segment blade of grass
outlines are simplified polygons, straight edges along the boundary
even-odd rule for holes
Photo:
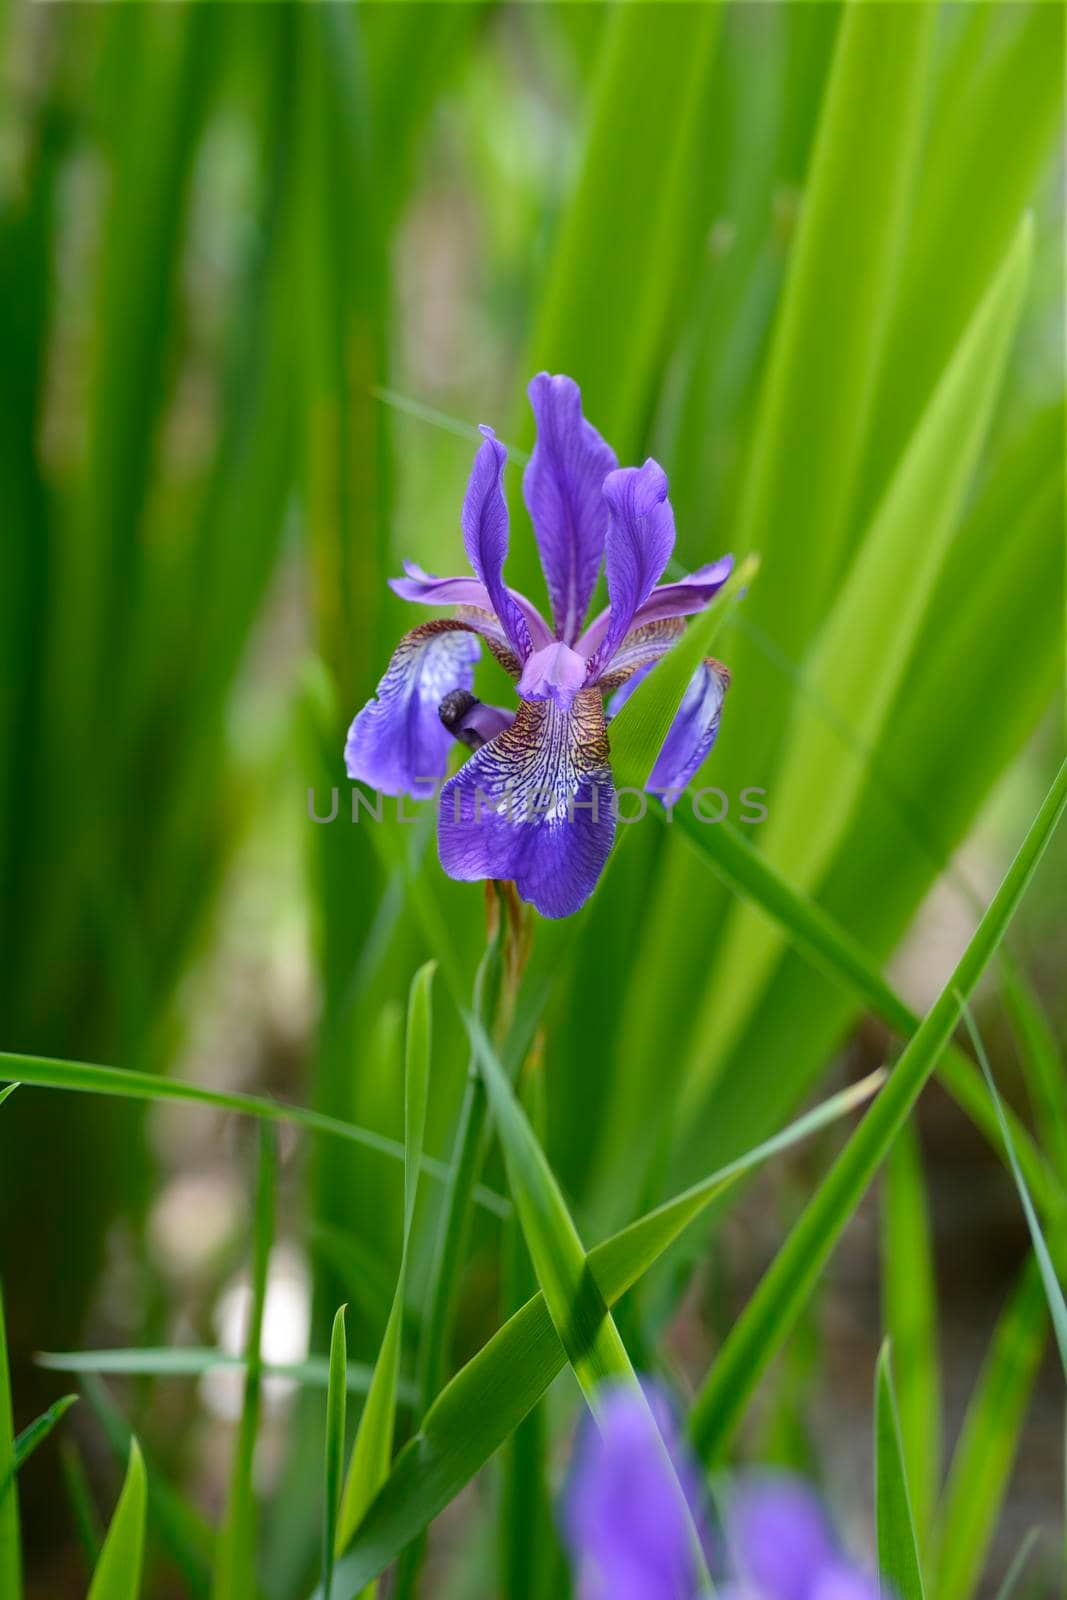
[[[0,1091],[0,1105],[19,1087],[19,1082],[14,1082],[9,1084]]]
[[[899,467],[864,536],[862,546],[809,658],[809,679],[818,698],[835,711],[868,750],[877,748],[917,639],[985,437],[1018,318],[1032,253],[1032,223],[1026,218],[1002,262],[917,427]],[[762,849],[802,888],[813,889],[826,873],[863,790],[863,772],[843,746],[837,729],[823,717],[797,716],[775,777],[778,800],[763,825]],[[692,1068],[685,1080],[683,1112],[694,1113],[725,1050],[737,1038],[781,951],[781,941],[747,906],[736,907],[693,1036]]]
[[[399,1455],[388,1480],[361,1525],[334,1578],[344,1600],[348,1600],[387,1566],[445,1507],[521,1423],[566,1365],[567,1357],[540,1291],[510,1319],[446,1386],[424,1418],[418,1432]],[[614,1304],[713,1201],[747,1172],[854,1109],[883,1081],[882,1073],[828,1100],[746,1154],[589,1251],[589,1268],[607,1305]]]
[[[160,1472],[153,1472],[146,1467],[149,1517],[162,1545],[181,1573],[185,1587],[192,1600],[207,1600],[210,1590],[210,1571],[215,1545],[215,1531],[199,1513],[168,1483]],[[119,1466],[126,1462],[133,1440],[132,1429],[110,1396],[102,1379],[87,1371],[82,1384],[85,1398],[99,1423],[108,1446]]]
[[[405,1151],[404,1222],[401,1260],[394,1297],[357,1434],[341,1499],[335,1538],[336,1553],[346,1550],[365,1512],[388,1475],[392,1458],[411,1227],[414,1213],[425,1126],[432,1044],[432,982],[437,963],[430,961],[417,971],[409,992],[405,1057]]]
[[[37,1364],[48,1370],[109,1376],[147,1376],[163,1378],[198,1378],[210,1371],[220,1369],[245,1371],[247,1356],[237,1356],[211,1347],[135,1347],[63,1352],[41,1352],[35,1358]],[[329,1358],[312,1356],[299,1363],[262,1363],[263,1376],[280,1378],[313,1388],[327,1389],[329,1381]],[[370,1387],[371,1369],[367,1366],[349,1362],[347,1366],[348,1394],[364,1395]],[[402,1381],[398,1397],[405,1406],[414,1404],[414,1388]]]
[[[900,1130],[887,1161],[883,1178],[881,1255],[883,1318],[896,1358],[897,1378],[894,1386],[899,1429],[917,1541],[921,1551],[926,1551],[941,1474],[941,1396],[937,1349],[937,1305],[928,1211],[918,1140],[911,1122]]]
[[[130,1445],[129,1462],[124,1485],[98,1560],[88,1595],[88,1600],[138,1600],[143,1562],[147,1483],[143,1459],[137,1440],[133,1438]]]
[[[970,1600],[976,1589],[1018,1445],[1021,1428],[1045,1346],[1047,1318],[1045,1293],[1036,1261],[1031,1256],[1018,1285],[997,1324],[984,1365],[968,1408],[952,1461],[940,1509],[932,1588],[937,1600]]]
[[[1034,1527],[1029,1530],[1013,1560],[997,1593],[995,1600],[1010,1600],[1016,1589],[1040,1533],[1040,1528]]]
[[[258,1172],[253,1234],[252,1301],[246,1340],[244,1397],[231,1474],[229,1502],[217,1545],[212,1590],[213,1600],[246,1600],[255,1593],[256,1510],[253,1480],[253,1459],[259,1423],[262,1364],[261,1345],[270,1253],[273,1233],[277,1158],[274,1131],[265,1127],[260,1130]]]
[[[85,1557],[88,1570],[92,1572],[96,1566],[103,1541],[103,1531],[78,1448],[73,1441],[65,1439],[60,1443],[60,1463],[76,1535]]]
[[[43,1413],[23,1429],[14,1441],[14,1470],[17,1471],[47,1437],[79,1398],[77,1394],[69,1394],[56,1401]]]
[[[1044,1287],[1064,1374],[1067,1378],[1067,1306],[1051,1255],[1020,1167],[1012,1136],[979,1031],[966,1000],[961,997],[961,1007],[965,1023],[996,1109],[1004,1141]]]
[[[0,1052],[0,1073],[17,1072],[23,1082],[40,1087],[150,1101],[181,1101],[214,1107],[274,1123],[289,1124],[314,1132],[354,1142],[397,1161],[404,1161],[404,1147],[400,1142],[358,1125],[316,1111],[249,1094],[223,1092],[130,1069]],[[510,1214],[506,1199],[479,1185],[474,1194],[478,1205],[500,1217]],[[421,1169],[440,1182],[448,1178],[448,1164],[424,1155]]]
[[[1021,1061],[1026,1075],[1036,1124],[1043,1130],[1054,1169],[1062,1182],[1067,1182],[1067,1070],[1053,1030],[1039,1000],[1014,962],[1009,959],[1001,962],[1001,990],[1011,1025],[1019,1044]]]
[[[878,1562],[883,1594],[902,1600],[926,1600],[920,1564],[890,1362],[890,1345],[887,1339],[882,1348],[877,1365],[876,1392],[876,1494]]]
[[[808,895],[792,887],[730,822],[702,826],[683,803],[671,813],[671,824],[682,832],[687,842],[734,892],[747,898],[778,925],[809,962],[844,987],[902,1037],[909,1038],[919,1029],[920,1019],[896,993],[855,938]],[[937,1066],[943,1085],[998,1151],[1002,1149],[996,1117],[974,1063],[954,1044],[950,1043]],[[1058,1192],[1027,1130],[1014,1118],[1012,1129],[1030,1182],[1046,1210],[1058,1205]],[[657,807],[657,814],[665,818],[666,813]]]
[[[347,1373],[347,1350],[345,1328],[346,1306],[341,1306],[336,1313],[332,1330],[326,1417],[323,1532],[322,1581],[325,1600],[332,1600],[332,1585],[340,1494],[342,1486],[344,1464]]]
[[[13,1420],[2,1288],[0,1286],[0,1483],[7,1485],[0,1497],[0,1593],[15,1600],[21,1595],[21,1565],[17,1487],[15,1480],[15,1453]]]
[[[593,1417],[599,1417],[601,1385],[622,1383],[642,1395],[630,1358],[590,1266],[589,1259],[550,1165],[479,1020],[468,1013],[465,1019],[504,1153],[510,1189],[536,1275],[554,1325]],[[659,1444],[665,1471],[689,1533],[699,1593],[714,1593],[698,1529],[665,1443],[649,1409],[650,1433]]]
[[[995,953],[1067,804],[1067,765],[1065,761],[992,901],[945,988],[898,1060],[882,1095],[866,1115],[810,1201],[728,1337],[700,1391],[690,1416],[690,1431],[698,1452],[707,1463],[720,1460],[751,1394],[774,1354],[781,1348],[846,1225],[943,1052],[958,1021],[962,997],[967,998]]]

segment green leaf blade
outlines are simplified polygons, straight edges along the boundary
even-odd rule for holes
[[[883,1582],[883,1593],[901,1600],[926,1600],[909,1492],[887,1341],[882,1348],[877,1365],[876,1392],[876,1495],[878,1563]]]
[[[147,1494],[147,1479],[142,1455],[137,1441],[135,1437],[131,1441],[127,1475],[89,1589],[88,1600],[139,1600],[143,1564]]]

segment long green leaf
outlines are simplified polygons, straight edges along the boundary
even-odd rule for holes
[[[876,1496],[878,1563],[883,1582],[883,1592],[900,1600],[924,1600],[925,1592],[919,1558],[917,1538],[912,1511],[889,1355],[889,1344],[887,1340],[881,1350],[877,1366],[876,1391]]]
[[[890,985],[858,942],[812,898],[792,887],[731,822],[703,826],[682,803],[671,814],[671,823],[731,889],[747,898],[777,925],[809,962],[845,988],[903,1037],[911,1037],[920,1027],[920,1019]],[[937,1068],[944,1086],[976,1125],[1000,1150],[999,1127],[976,1066],[955,1044],[948,1045]],[[1012,1112],[1013,1132],[1029,1180],[1046,1210],[1059,1204],[1058,1192],[1028,1132]]]
[[[690,1416],[691,1435],[704,1461],[720,1458],[762,1373],[783,1344],[843,1230],[943,1052],[958,1021],[961,1006],[992,959],[1067,804],[1067,764],[1065,760],[1002,883],[944,990],[897,1062],[885,1090],[860,1125],[811,1200],[726,1341],[700,1391]]]
[[[0,1091],[0,1105],[19,1087],[18,1082],[14,1082],[9,1084]]]
[[[601,1385],[621,1382],[642,1395],[631,1361],[591,1269],[589,1260],[552,1169],[478,1018],[467,1016],[467,1025],[505,1156],[511,1193],[539,1284],[555,1328],[593,1416],[599,1415]],[[689,1532],[700,1594],[713,1592],[700,1539],[686,1496],[659,1430],[649,1410],[649,1434],[660,1446],[665,1472]]]
[[[1021,1061],[1027,1080],[1036,1122],[1043,1130],[1050,1156],[1060,1181],[1067,1181],[1067,1067],[1047,1016],[1023,974],[1010,958],[1001,962],[1001,988],[1007,1012],[1020,1046]]]
[[[347,1350],[345,1328],[346,1306],[341,1306],[335,1315],[332,1331],[326,1416],[323,1530],[322,1583],[325,1600],[332,1600],[332,1585],[340,1494],[343,1481],[347,1376]]]
[[[892,1343],[897,1373],[895,1384],[899,1429],[919,1549],[926,1550],[941,1473],[941,1400],[937,1346],[937,1308],[929,1220],[919,1144],[911,1122],[899,1131],[883,1175],[881,1261],[884,1323]]]
[[[810,693],[833,710],[867,750],[877,748],[909,661],[981,450],[1013,335],[1030,266],[1033,229],[1026,218],[952,358],[869,527],[843,589],[814,646],[807,673]],[[800,716],[794,723],[775,783],[776,800],[763,826],[762,849],[800,888],[813,889],[827,870],[862,792],[864,774],[829,717]],[[781,952],[781,941],[749,907],[736,907],[695,1033],[696,1051],[686,1082],[684,1110],[693,1111],[707,1089],[713,1066],[741,1028]]]
[[[23,1429],[14,1441],[14,1467],[17,1471],[49,1435],[67,1412],[78,1400],[76,1393],[61,1397],[43,1413]]]
[[[273,1130],[265,1127],[260,1130],[258,1175],[253,1233],[252,1302],[246,1339],[244,1397],[231,1473],[229,1504],[217,1544],[212,1593],[214,1600],[246,1600],[255,1593],[256,1509],[253,1479],[253,1459],[259,1423],[262,1368],[261,1344],[271,1245],[273,1235],[277,1157]]]
[[[962,1008],[965,1022],[997,1112],[1003,1137],[1046,1295],[1062,1366],[1067,1378],[1067,1306],[1051,1255],[1020,1167],[1012,1135],[1005,1116],[1003,1105],[981,1037],[969,1007],[964,1003]]]
[[[216,1369],[244,1371],[247,1364],[246,1356],[234,1356],[219,1349],[181,1346],[161,1348],[142,1347],[62,1352],[41,1352],[36,1357],[36,1363],[47,1370],[117,1376],[148,1376],[166,1378],[194,1378]],[[261,1363],[264,1376],[276,1377],[313,1388],[327,1389],[329,1381],[329,1361],[325,1356],[312,1356],[299,1363]],[[361,1395],[367,1393],[372,1375],[369,1366],[348,1362],[347,1367],[347,1387],[350,1394]],[[414,1388],[409,1384],[401,1381],[398,1397],[405,1406],[414,1403]]]
[[[335,1540],[336,1553],[345,1551],[365,1512],[388,1475],[392,1458],[403,1327],[409,1241],[414,1213],[425,1126],[432,1045],[432,982],[437,963],[431,961],[420,968],[412,981],[409,995],[405,1057],[405,1151],[404,1226],[401,1261],[392,1305],[356,1437],[340,1503]]]
[[[133,1438],[130,1446],[129,1461],[125,1482],[102,1548],[89,1591],[88,1600],[136,1600],[140,1593],[141,1577],[143,1563],[147,1483],[143,1459],[137,1440]]]
[[[15,1600],[21,1595],[21,1568],[17,1487],[15,1481],[15,1453],[13,1419],[2,1291],[0,1291],[0,1484],[7,1485],[0,1497],[0,1593]]]
[[[336,1570],[335,1583],[342,1600],[349,1600],[388,1565],[462,1489],[528,1414],[568,1362],[541,1292],[515,1313],[471,1361],[449,1382],[425,1417],[418,1432],[399,1455],[385,1485],[365,1517],[349,1551]],[[744,1174],[855,1108],[884,1080],[881,1073],[820,1105],[769,1140],[589,1251],[589,1270],[606,1304],[613,1305],[653,1264],[695,1218]]]
[[[374,1131],[307,1108],[288,1105],[260,1096],[219,1091],[130,1069],[0,1052],[0,1072],[16,1074],[23,1082],[48,1088],[155,1102],[177,1101],[213,1106],[272,1123],[288,1124],[313,1132],[353,1142],[397,1161],[404,1161],[404,1144]],[[510,1211],[506,1200],[480,1185],[474,1194],[480,1206],[502,1217]],[[421,1169],[440,1182],[448,1177],[448,1164],[423,1155]]]
[[[937,1600],[969,1600],[975,1591],[998,1516],[1046,1341],[1047,1317],[1045,1293],[1036,1262],[1031,1257],[1009,1302],[999,1320],[954,1453],[940,1511],[932,1590]]]

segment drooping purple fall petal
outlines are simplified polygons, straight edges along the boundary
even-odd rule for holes
[[[532,649],[529,628],[521,609],[503,582],[503,568],[509,541],[509,518],[501,480],[508,452],[489,427],[481,427],[484,439],[476,454],[462,509],[462,525],[466,552],[476,575],[488,592],[492,610],[499,619],[518,657],[524,661]]]
[[[596,583],[604,545],[608,516],[603,490],[605,477],[618,466],[615,453],[582,414],[580,389],[570,378],[541,372],[529,383],[528,392],[537,425],[537,442],[523,477],[523,493],[536,535],[558,637],[573,645],[581,628]]]
[[[599,687],[606,692],[613,690],[633,679],[635,674],[641,673],[638,681],[642,681],[648,669],[664,656],[683,633],[685,625],[681,618],[669,618],[647,624],[628,633],[616,651],[607,669],[597,679]],[[623,704],[628,695],[617,703]]]
[[[402,637],[372,699],[359,712],[350,727],[344,752],[348,776],[389,795],[409,794],[416,798],[427,798],[446,771],[451,739],[438,714],[442,699],[455,688],[471,689],[474,664],[481,652],[477,639],[464,623],[449,618],[423,623]]]
[[[551,700],[521,701],[514,723],[476,753],[443,788],[439,808],[438,837],[441,864],[450,876],[465,881],[487,878],[513,879],[520,895],[547,917],[558,918],[576,912],[592,892],[612,845],[615,829],[613,784],[601,696],[595,688],[579,691],[568,713],[560,710]]]
[[[563,1506],[563,1532],[577,1575],[579,1600],[694,1600],[698,1584],[692,1518],[700,1518],[699,1475],[684,1453],[666,1400],[652,1387],[642,1396],[626,1386],[600,1389],[601,1411],[595,1423],[589,1417],[580,1431]]]
[[[647,790],[658,792],[679,792],[685,789],[709,753],[717,738],[726,691],[729,685],[729,674],[721,663],[709,658],[698,666],[687,688],[646,783]]]

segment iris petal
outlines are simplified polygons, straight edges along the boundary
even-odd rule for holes
[[[506,448],[488,427],[482,427],[483,442],[476,454],[462,508],[462,525],[466,552],[476,575],[488,592],[492,609],[499,619],[516,654],[523,662],[532,650],[529,627],[521,609],[503,581],[503,567],[509,543],[509,517],[501,480],[507,456]]]
[[[603,487],[610,514],[605,544],[605,557],[610,609],[592,659],[595,672],[603,671],[631,628],[635,614],[649,596],[671,556],[675,540],[674,516],[669,500],[666,473],[651,457],[641,468],[622,468],[608,475]],[[595,623],[583,642],[587,654]]]
[[[690,681],[646,784],[649,790],[660,792],[679,792],[685,789],[713,747],[718,734],[725,694],[729,684],[729,674],[719,661],[709,658],[700,664]]]
[[[359,712],[350,727],[344,751],[348,776],[391,796],[406,793],[420,799],[431,795],[446,771],[452,742],[438,715],[441,702],[452,689],[470,689],[473,682],[473,666],[481,651],[469,625],[457,620],[441,619],[421,624],[402,637],[372,699]]]
[[[580,390],[571,378],[541,372],[529,383],[528,392],[537,425],[537,441],[523,478],[524,497],[536,536],[559,638],[572,645],[580,629],[597,580],[608,521],[608,509],[603,494],[604,478],[618,466],[615,453],[583,415]]]
[[[614,791],[601,695],[595,688],[579,691],[569,712],[561,711],[551,700],[521,701],[514,723],[476,753],[443,788],[440,801],[438,839],[441,864],[451,877],[465,881],[489,878],[514,880],[519,894],[547,917],[562,917],[577,911],[593,890],[611,848],[615,832]]]

